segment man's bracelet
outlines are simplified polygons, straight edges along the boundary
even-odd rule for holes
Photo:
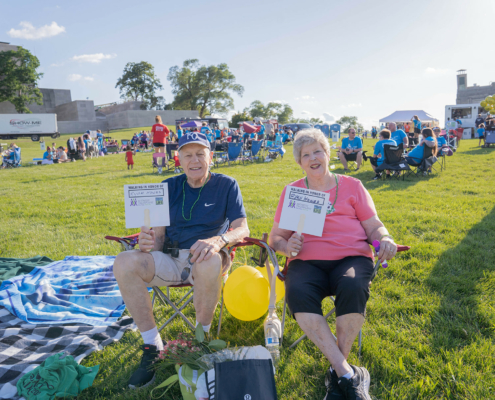
[[[379,240],[380,243],[381,241],[384,237],[388,237],[394,241],[393,237],[391,235],[388,234],[382,235]]]

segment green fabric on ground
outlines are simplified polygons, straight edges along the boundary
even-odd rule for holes
[[[28,400],[50,400],[55,398],[55,396],[62,398],[76,396],[83,390],[91,386],[99,370],[99,366],[87,367],[82,366],[77,363],[72,356],[65,356],[62,352],[49,357],[39,366],[32,371],[23,376],[17,383],[17,390],[19,395],[24,397]]]
[[[45,256],[35,256],[35,257],[23,259],[21,258],[8,258],[0,257],[0,286],[2,282],[16,276],[30,273],[33,269],[37,267],[41,267],[53,262],[54,261]]]

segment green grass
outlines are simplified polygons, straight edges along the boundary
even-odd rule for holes
[[[357,359],[357,342],[350,357],[350,363],[367,366],[373,378],[370,391],[374,399],[495,399],[495,308],[493,300],[495,293],[495,150],[476,148],[477,140],[462,142],[460,150],[447,160],[447,170],[426,178],[410,178],[405,181],[371,181],[373,174],[369,164],[352,176],[361,179],[373,197],[380,217],[398,242],[412,246],[411,251],[399,255],[373,282],[366,323],[363,328],[364,337],[362,359]],[[134,171],[127,171],[123,155],[114,155],[72,164],[37,166],[0,171],[0,255],[4,257],[29,257],[40,254],[59,260],[68,255],[116,255],[120,248],[102,238],[107,234],[122,235],[136,232],[124,228],[123,184],[160,182],[164,177],[152,173],[150,155],[137,153]],[[287,146],[287,156],[272,163],[219,168],[214,171],[234,176],[238,181],[243,194],[252,236],[260,237],[263,232],[269,232],[279,196],[284,185],[303,176],[291,156],[292,146]],[[140,336],[135,332],[127,332],[119,342],[89,356],[83,361],[84,365],[102,365],[92,388],[80,395],[78,399],[149,399],[151,389],[136,391],[126,389],[126,381],[139,362]],[[283,349],[276,382],[280,399],[323,399],[325,391],[323,374],[330,364],[307,339],[294,350]],[[252,322],[236,321],[228,312],[224,315],[221,337],[237,345],[257,345],[263,342],[262,319]],[[39,144],[24,140],[17,140],[23,151],[23,161],[40,154]],[[285,344],[292,344],[302,333],[292,319],[287,322]],[[164,340],[173,338],[186,326],[175,319],[174,324],[162,332]],[[156,313],[157,323],[164,321],[172,312],[161,307]],[[115,138],[129,138],[134,129],[110,133]],[[235,260],[241,264],[252,255],[240,250]],[[180,399],[180,391],[176,388],[162,398]],[[160,383],[169,376],[161,373],[156,383]],[[364,146],[369,150],[374,141],[367,139]],[[214,318],[212,329],[216,329],[218,318]],[[185,313],[194,318],[193,309]],[[336,172],[343,173],[338,164]]]

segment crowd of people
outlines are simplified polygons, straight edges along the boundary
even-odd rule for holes
[[[15,161],[16,151],[19,153],[20,149],[15,143],[11,143],[6,150],[3,151],[1,155],[3,157],[2,164],[1,168],[3,169],[13,165],[15,164]]]
[[[448,142],[449,135],[457,138],[459,134],[459,126],[444,135],[441,135],[441,130],[438,126],[430,127],[430,124],[423,124],[415,114],[409,123],[399,123],[391,122],[381,126],[379,134],[377,129],[374,125],[371,130],[372,139],[378,138],[378,142],[374,145],[373,155],[369,158],[363,150],[363,144],[361,138],[358,137],[354,128],[350,128],[348,132],[350,136],[343,138],[338,155],[341,162],[344,167],[344,171],[349,171],[348,166],[348,162],[356,162],[356,170],[359,170],[363,159],[369,159],[374,172],[385,160],[384,145],[399,146],[404,150],[404,161],[413,166],[417,166],[423,159],[425,146],[431,147],[433,156],[448,154],[451,152]],[[377,172],[373,179],[376,180],[382,178],[382,172]],[[479,132],[484,131],[484,120],[479,123]],[[391,178],[390,171],[386,171],[386,178]],[[495,121],[492,118],[490,123],[495,125]]]
[[[483,146],[489,146],[491,145],[486,143],[486,137],[488,133],[495,135],[495,119],[492,115],[488,114],[484,119],[480,113],[475,121],[475,123],[479,140],[478,146],[481,146],[481,142],[483,142]]]

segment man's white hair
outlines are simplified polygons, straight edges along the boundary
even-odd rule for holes
[[[309,128],[298,131],[294,142],[293,149],[293,154],[295,159],[298,164],[300,164],[301,154],[302,148],[307,145],[310,145],[316,142],[320,144],[327,155],[330,159],[330,146],[327,139],[321,130],[313,128]]]

